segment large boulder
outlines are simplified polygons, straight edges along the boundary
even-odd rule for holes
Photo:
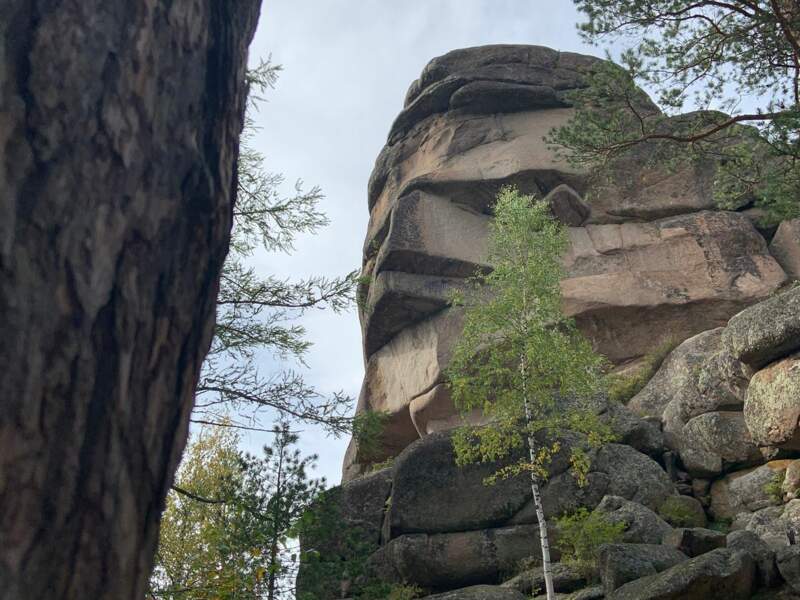
[[[776,562],[778,570],[784,580],[796,592],[800,592],[800,546],[794,545],[780,548],[776,553]]]
[[[503,465],[496,463],[478,463],[460,467],[456,465],[451,435],[444,433],[436,433],[419,440],[407,448],[393,463],[393,478],[394,482],[389,517],[392,537],[405,533],[420,533],[452,532],[496,527],[509,521],[531,498],[530,481],[524,476],[503,479],[493,486],[486,485],[483,481]],[[513,458],[518,459],[523,456],[521,451]]]
[[[479,585],[425,597],[428,600],[525,600],[525,596],[521,593],[515,590],[497,586]]]
[[[496,527],[508,524],[528,524],[537,522],[531,495],[530,481],[526,475],[503,479],[490,487],[484,481],[503,466],[523,458],[525,450],[521,448],[505,461],[494,463],[480,463],[462,466],[456,465],[451,435],[445,432],[431,434],[413,443],[395,459],[393,467],[393,492],[387,519],[390,529],[389,537],[407,533],[452,532]],[[581,507],[592,509],[608,494],[619,496],[655,508],[668,496],[677,493],[666,472],[654,460],[632,448],[621,444],[609,444],[592,454],[586,485],[581,488],[570,471],[569,452],[572,445],[582,440],[576,435],[565,435],[561,441],[562,449],[554,456],[549,465],[550,477],[542,487],[542,500],[547,518],[554,517]]]
[[[704,554],[718,548],[726,547],[727,540],[724,533],[703,528],[679,528],[671,531],[666,534],[663,539],[663,544],[678,550],[687,556],[694,557]]]
[[[722,344],[723,328],[716,328],[691,337],[671,352],[658,371],[642,390],[629,402],[628,407],[637,413],[657,417],[662,420],[665,443],[678,453],[689,473],[697,477],[709,477],[738,466],[757,463],[763,460],[746,427],[741,412],[751,371],[746,365],[732,356]]]
[[[747,512],[738,514],[731,525],[734,530],[744,530],[752,532],[759,536],[769,547],[775,550],[791,544],[797,544],[800,540],[800,500],[792,500],[784,505],[770,506],[751,513]]]
[[[782,267],[788,276],[794,279],[800,279],[800,218],[781,222],[770,244],[769,248],[771,253]]]
[[[595,511],[604,515],[607,521],[611,523],[621,523],[624,527],[621,542],[635,544],[660,544],[666,534],[673,528],[650,509],[642,505],[617,496],[606,496],[596,508]]]
[[[731,318],[723,336],[723,341],[730,353],[738,359],[757,369],[800,349],[800,287],[795,287],[744,310]]]
[[[715,481],[711,487],[711,500],[710,511],[715,518],[719,520],[732,519],[742,512],[754,512],[780,503],[780,489],[778,481],[790,461],[782,460],[776,460],[755,468],[735,472]]]
[[[687,556],[678,550],[667,546],[652,544],[607,544],[600,547],[598,557],[598,569],[605,593],[609,594],[624,584],[640,578],[658,573],[687,560]]]
[[[676,494],[674,485],[660,465],[649,457],[628,446],[620,444],[607,444],[594,454],[586,478],[586,485],[580,487],[571,472],[567,472],[564,464],[562,472],[552,475],[542,489],[542,501],[546,517],[553,517],[572,512],[580,508],[594,509],[606,495],[632,501],[637,505],[641,505],[650,512],[662,503],[666,497]],[[535,522],[534,502],[530,501],[511,520],[515,523]]]
[[[680,431],[689,420],[702,414],[716,411],[742,409],[748,382],[752,374],[749,368],[726,351],[721,342],[724,329],[720,327],[700,333],[688,339],[674,349],[665,360],[658,371],[641,391],[628,403],[628,407],[638,413],[656,417],[662,420],[668,441],[680,435]]]
[[[582,588],[587,584],[584,576],[565,563],[558,562],[551,565],[551,572],[554,590],[559,593],[570,593]],[[545,589],[544,571],[542,567],[536,567],[522,572],[503,583],[502,587],[512,588],[529,596]]]
[[[724,598],[728,600],[749,600],[753,586],[755,569],[753,560],[749,555],[728,549],[718,549],[678,564],[658,574],[652,575],[627,583],[607,596],[609,600],[707,600],[713,598]]]
[[[764,462],[764,457],[752,439],[742,412],[734,411],[721,411],[706,413],[693,418],[682,428],[679,435],[672,438],[687,471],[693,476],[702,478],[715,476],[735,469],[758,464]]]
[[[771,364],[757,372],[753,377],[748,388],[744,410],[744,414],[748,429],[756,443],[765,446],[800,449],[800,353],[795,354]]]
[[[374,463],[395,456],[418,437],[457,426],[461,420],[443,383],[443,373],[460,330],[460,321],[448,305],[454,291],[465,289],[465,277],[491,268],[487,261],[487,237],[492,205],[499,188],[507,183],[549,200],[554,216],[568,225],[570,247],[564,258],[566,277],[562,283],[565,310],[598,350],[618,366],[641,358],[669,337],[678,342],[707,329],[724,325],[733,314],[773,293],[785,281],[785,273],[769,253],[765,241],[746,214],[716,210],[711,190],[716,166],[706,160],[675,170],[661,165],[652,157],[653,147],[642,146],[611,166],[602,182],[566,161],[545,139],[554,128],[568,123],[574,114],[569,93],[584,86],[585,73],[599,64],[599,59],[535,46],[496,45],[452,51],[431,61],[414,84],[378,158],[368,186],[369,225],[363,249],[362,278],[358,293],[367,371],[356,411],[385,411],[390,417],[376,453],[369,457],[354,443],[346,454],[343,477],[350,480]],[[659,111],[643,92],[634,101],[646,113]],[[655,456],[660,442],[640,428],[648,435],[646,452]],[[727,412],[729,403],[714,410]]]
[[[727,534],[727,545],[729,549],[745,553],[751,556],[756,565],[757,587],[762,588],[771,588],[777,585],[781,579],[778,573],[775,558],[775,552],[757,535],[751,531],[739,530]]]
[[[368,562],[369,569],[381,580],[413,584],[433,590],[450,590],[475,584],[500,582],[502,574],[512,572],[522,559],[541,559],[538,529],[534,524],[504,528],[437,534],[407,534],[394,538],[372,555]],[[558,559],[558,552],[553,553],[554,558]]]
[[[565,258],[568,277],[562,281],[564,310],[591,339],[597,349],[617,364],[641,356],[669,337],[680,341],[703,330],[723,326],[731,316],[743,308],[766,297],[785,281],[785,274],[768,252],[764,240],[746,217],[734,213],[705,211],[642,223],[592,225],[570,229],[570,247]]]

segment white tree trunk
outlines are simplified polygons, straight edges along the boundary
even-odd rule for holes
[[[547,526],[537,480],[535,474],[531,471],[530,475],[532,495],[533,499],[538,523],[542,557],[542,564],[546,590],[547,600],[555,600],[555,593],[553,583]],[[529,456],[532,464],[535,458],[533,436],[528,435]],[[530,425],[530,408],[526,397],[525,404],[526,425]]]

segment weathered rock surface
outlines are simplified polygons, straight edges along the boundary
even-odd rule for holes
[[[769,248],[770,252],[790,278],[796,279],[800,279],[800,219],[793,219],[781,223],[771,241]]]
[[[480,463],[460,467],[456,465],[451,437],[445,433],[436,433],[419,440],[407,448],[395,461],[393,468],[394,483],[389,517],[392,535],[422,532],[450,532],[490,528],[505,523],[527,503],[531,494],[529,481],[524,476],[505,479],[492,486],[484,485],[484,479],[494,473],[500,465],[496,463]]]
[[[551,567],[554,590],[559,593],[570,593],[580,589],[586,585],[584,577],[564,563],[554,563]],[[503,583],[502,587],[512,588],[529,596],[535,592],[545,590],[544,572],[540,566],[523,572]]]
[[[768,252],[764,241],[746,218],[735,213],[705,211],[642,223],[595,225],[570,229],[571,246],[565,258],[568,276],[562,283],[565,313],[576,318],[579,328],[591,339],[598,350],[617,363],[640,356],[669,337],[682,340],[698,332],[723,325],[740,309],[764,298],[784,281],[785,274]]]
[[[652,544],[606,544],[599,549],[598,568],[606,595],[610,593],[624,584],[637,579],[658,573],[687,560],[687,556],[680,551],[668,546]]]
[[[525,600],[525,596],[515,590],[496,586],[483,585],[479,585],[425,597],[429,600]]]
[[[765,446],[800,449],[800,352],[771,364],[757,372],[753,377],[748,388],[744,410],[744,414],[748,429],[752,435],[755,442]]]
[[[544,139],[553,128],[568,122],[572,115],[567,92],[582,87],[582,70],[598,64],[598,59],[532,46],[499,45],[458,50],[432,60],[414,84],[377,160],[368,188],[370,222],[364,246],[360,310],[367,367],[358,410],[387,410],[391,419],[377,456],[366,457],[354,445],[346,455],[345,478],[354,477],[370,463],[394,456],[419,436],[457,426],[459,419],[445,388],[439,386],[461,323],[447,308],[449,298],[476,269],[488,270],[486,243],[491,204],[500,186],[509,183],[549,199],[554,215],[569,226],[571,245],[565,260],[568,276],[563,282],[564,308],[598,349],[616,363],[637,359],[668,337],[681,340],[707,329],[724,325],[730,316],[773,292],[786,277],[747,215],[715,210],[711,189],[714,165],[697,165],[677,172],[651,166],[646,147],[613,167],[602,186],[557,156]],[[642,110],[658,111],[642,94]]]
[[[777,504],[778,500],[768,488],[788,465],[789,461],[783,460],[769,462],[759,467],[735,472],[715,481],[711,487],[711,499],[710,512],[718,519],[732,519],[742,512],[753,512]]]
[[[786,583],[796,592],[800,592],[800,546],[793,545],[780,548],[776,553],[776,562],[778,570]]]
[[[515,477],[502,480],[489,487],[483,481],[505,463],[484,463],[460,467],[456,465],[450,434],[444,432],[430,435],[409,446],[394,462],[392,499],[388,515],[391,537],[404,533],[461,531],[496,527],[506,524],[528,524],[536,522],[529,481],[526,477]],[[587,485],[580,487],[569,470],[569,437],[562,440],[563,450],[556,454],[550,464],[551,476],[541,489],[546,517],[555,517],[582,507],[593,508],[607,495],[613,495],[655,508],[667,497],[676,493],[673,484],[660,466],[649,457],[628,446],[610,443],[594,454],[587,477]],[[508,460],[518,460],[524,451],[520,449],[519,454]]]
[[[541,558],[537,525],[524,525],[504,528],[436,534],[414,534],[402,535],[391,540],[370,557],[369,567],[381,580],[413,584],[436,590],[448,590],[475,584],[499,582],[501,574],[511,572],[521,560],[532,556]],[[556,551],[554,558],[559,558]]]
[[[796,543],[800,537],[800,500],[793,500],[782,506],[771,506],[759,510],[753,513],[739,513],[732,523],[733,530],[747,530],[756,534],[774,550],[789,545],[792,539]]]
[[[665,536],[673,528],[650,509],[642,505],[617,496],[606,496],[597,507],[596,511],[605,515],[609,523],[623,523],[625,527],[622,537],[622,542],[633,544],[660,544]]]
[[[724,598],[728,600],[749,600],[752,589],[755,569],[753,560],[749,555],[726,549],[718,549],[681,563],[661,573],[642,578],[624,585],[607,596],[611,600],[707,600],[711,598]]]
[[[692,418],[708,412],[742,409],[748,382],[752,374],[749,368],[726,351],[721,342],[724,329],[720,327],[703,332],[686,340],[671,352],[658,371],[642,390],[628,403],[628,407],[638,413],[656,417],[662,419],[665,433],[672,437],[679,437],[681,429]]]
[[[748,554],[754,561],[756,566],[756,576],[758,587],[763,588],[771,588],[777,585],[781,579],[778,573],[775,558],[775,552],[757,535],[751,531],[740,530],[729,533],[727,537],[727,548]]]
[[[678,550],[687,556],[692,557],[699,556],[718,548],[726,547],[727,540],[724,533],[703,528],[678,528],[666,533],[663,539],[663,544]]]
[[[684,426],[675,442],[686,470],[693,476],[710,477],[738,468],[761,463],[765,459],[753,442],[742,412],[734,411],[706,413],[693,418]]]
[[[668,496],[659,506],[657,513],[672,526],[682,528],[705,527],[707,524],[707,518],[702,505],[699,500],[691,496],[684,495]]]
[[[795,287],[744,310],[730,319],[723,336],[723,341],[733,356],[755,368],[760,368],[775,360],[788,355],[800,349],[800,287]]]

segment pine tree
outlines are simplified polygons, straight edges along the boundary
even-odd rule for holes
[[[567,240],[563,227],[553,219],[548,204],[505,187],[498,196],[490,231],[490,262],[495,269],[489,274],[478,274],[472,280],[471,289],[455,301],[465,309],[464,332],[456,348],[449,372],[449,385],[456,405],[466,413],[481,408],[488,424],[482,426],[464,426],[453,435],[458,464],[504,459],[516,449],[527,445],[528,458],[503,467],[489,480],[528,473],[538,521],[544,572],[548,598],[554,599],[547,526],[540,495],[540,485],[548,477],[548,465],[553,455],[562,450],[562,436],[569,431],[586,435],[586,444],[571,444],[568,450],[576,477],[582,484],[588,465],[585,445],[597,445],[611,438],[608,428],[599,422],[589,402],[599,390],[602,360],[561,311],[559,282],[563,273],[560,258],[566,248]]]
[[[734,209],[753,204],[764,209],[767,224],[800,216],[800,70],[800,10],[796,2],[752,0],[717,1],[713,0],[575,0],[576,7],[588,18],[578,26],[583,39],[590,43],[620,41],[625,47],[617,59],[625,68],[603,63],[585,74],[589,86],[571,95],[577,112],[571,122],[555,131],[549,140],[575,163],[591,167],[601,178],[616,160],[648,155],[647,165],[674,169],[704,162],[704,169],[718,167],[714,181],[714,197],[722,208]],[[660,110],[644,97],[637,83],[656,92]],[[680,116],[687,106],[699,111]]]
[[[315,233],[330,222],[318,206],[323,197],[318,186],[305,191],[298,180],[294,195],[287,198],[280,194],[283,176],[266,171],[266,157],[254,148],[253,139],[258,130],[253,117],[263,99],[261,95],[274,86],[281,68],[266,60],[250,71],[248,77],[251,89],[240,151],[237,198],[230,251],[223,267],[217,303],[217,322],[211,349],[204,364],[197,390],[193,421],[200,424],[222,424],[250,429],[262,429],[261,416],[266,412],[270,420],[276,418],[320,424],[335,434],[350,433],[352,425],[351,411],[352,399],[341,392],[326,396],[307,384],[299,372],[279,366],[265,374],[257,368],[257,360],[271,358],[278,364],[294,361],[301,364],[310,344],[305,338],[305,329],[296,322],[308,310],[330,309],[336,312],[348,309],[353,302],[356,271],[340,277],[319,276],[293,281],[261,274],[247,264],[257,252],[288,253],[293,251],[296,236],[306,233]]]
[[[154,600],[273,600],[293,597],[294,574],[297,566],[294,528],[299,519],[324,488],[324,480],[308,478],[317,456],[302,456],[294,446],[298,440],[285,423],[274,427],[274,445],[265,447],[260,457],[240,453],[238,447],[240,439],[233,427],[206,427],[198,433],[189,447],[178,474],[176,485],[168,496],[166,509],[163,517],[156,564],[151,580],[148,598]]]

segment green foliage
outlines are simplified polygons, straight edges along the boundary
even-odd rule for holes
[[[359,456],[366,461],[376,461],[381,458],[382,446],[382,439],[385,428],[389,418],[389,414],[385,412],[375,411],[363,411],[355,416],[353,422],[353,436],[359,448]]]
[[[599,393],[601,382],[600,373],[604,363],[561,310],[560,280],[563,275],[561,256],[568,244],[564,229],[551,215],[547,204],[508,187],[500,191],[494,209],[495,217],[490,227],[489,254],[494,270],[490,273],[480,273],[470,280],[470,290],[454,299],[455,310],[464,310],[464,331],[455,349],[448,374],[449,386],[456,405],[465,413],[478,408],[489,418],[489,426],[460,428],[453,437],[458,464],[499,460],[526,444],[529,437],[537,440],[533,460],[526,459],[506,467],[489,480],[529,471],[542,480],[547,477],[547,466],[554,454],[562,450],[560,438],[565,431],[584,433],[589,446],[597,446],[611,438],[611,431],[589,406],[590,400]],[[582,478],[589,463],[579,444],[569,448],[578,478]]]
[[[786,470],[778,470],[773,476],[770,481],[763,486],[763,490],[774,504],[782,504],[784,500],[783,486],[786,475]]]
[[[424,592],[420,587],[413,585],[405,585],[393,584],[382,582],[373,582],[355,596],[355,600],[414,600],[423,596]]]
[[[697,518],[696,514],[684,503],[680,501],[679,497],[675,496],[671,496],[666,498],[662,504],[658,507],[658,514],[671,525],[674,527],[693,527]]]
[[[306,384],[301,374],[287,368],[264,374],[256,368],[257,358],[267,355],[279,361],[302,364],[310,345],[298,320],[307,311],[321,309],[341,311],[350,307],[354,300],[356,272],[333,278],[319,276],[293,281],[263,274],[251,265],[253,259],[262,253],[292,252],[297,235],[315,233],[329,223],[319,206],[323,197],[319,188],[303,189],[301,181],[296,183],[294,193],[285,198],[281,193],[283,176],[266,170],[266,158],[252,145],[257,129],[252,116],[262,99],[259,95],[274,86],[280,68],[267,61],[263,61],[248,73],[250,92],[238,163],[238,183],[230,249],[222,270],[217,302],[217,318],[215,334],[198,382],[193,420],[199,423],[258,429],[265,411],[272,418],[318,423],[336,434],[349,433],[351,425],[349,414],[352,399],[341,393],[325,395]]]
[[[610,374],[606,377],[609,397],[612,401],[624,404],[641,391],[652,378],[672,351],[677,345],[677,340],[669,339],[660,344],[644,357],[642,365],[634,372],[630,374]]]
[[[375,472],[392,467],[395,461],[395,457],[390,457],[383,461],[371,464],[369,468],[370,472]]]
[[[297,559],[292,540],[294,526],[323,487],[325,481],[308,479],[307,471],[316,457],[302,457],[293,447],[298,438],[284,425],[275,428],[275,445],[264,449],[263,457],[243,455],[237,449],[239,438],[229,427],[203,429],[189,445],[162,518],[158,551],[148,597],[161,600],[219,600],[272,599],[284,596],[292,588]]]
[[[717,519],[710,522],[707,527],[708,529],[726,534],[730,532],[731,528],[732,520],[728,519]]]
[[[621,540],[626,526],[621,522],[613,523],[602,513],[596,511],[590,512],[584,507],[569,515],[565,515],[557,519],[556,523],[558,532],[557,545],[562,553],[562,561],[573,567],[588,580],[594,579],[597,575],[597,562],[599,549],[603,544],[616,543]]]
[[[718,164],[713,192],[720,207],[737,208],[750,204],[766,208],[768,223],[800,215],[800,139],[797,134],[800,123],[800,63],[797,59],[799,13],[792,3],[742,2],[719,2],[712,0],[656,0],[648,2],[633,0],[574,0],[577,7],[587,18],[579,27],[584,40],[595,43],[618,40],[626,47],[616,58],[625,68],[599,64],[586,74],[589,87],[574,94],[575,118],[548,138],[574,162],[593,168],[597,174],[613,172],[612,165],[649,155],[642,167],[675,169]],[[663,113],[646,100],[636,83],[655,90]],[[676,118],[688,103],[705,110]],[[741,107],[756,104],[751,111]]]

